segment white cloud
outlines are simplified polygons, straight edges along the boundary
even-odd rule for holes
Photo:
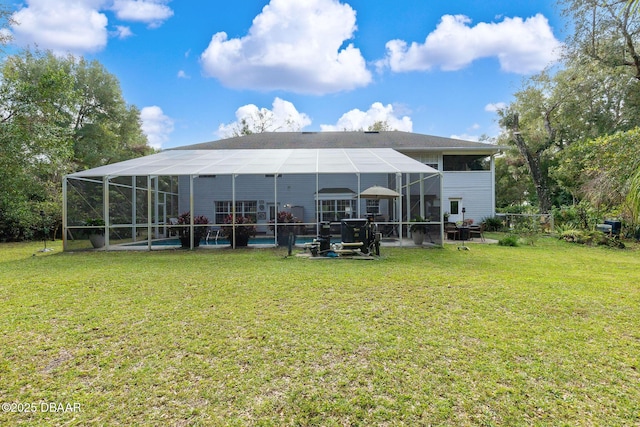
[[[97,9],[102,5],[102,1],[59,0],[54,2],[49,0],[27,0],[27,5],[11,15],[17,24],[12,26],[12,30],[15,41],[18,46],[37,45],[42,48],[50,49],[57,53],[63,53],[70,52],[74,53],[93,52],[101,50],[106,46],[108,37],[107,26],[108,21],[106,16]]]
[[[228,87],[264,90],[286,90],[298,93],[319,94],[331,93],[348,90],[367,85],[371,82],[371,74],[360,51],[351,44],[344,46],[345,41],[350,40],[356,30],[356,13],[351,7],[336,0],[308,0],[302,1],[272,0],[254,20],[248,34],[241,38],[229,39],[225,32],[216,33],[200,58],[205,74],[218,79]]]
[[[498,102],[496,103],[491,103],[486,105],[485,107],[485,111],[494,113],[504,109],[505,107],[506,109],[507,104],[503,102]]]
[[[129,26],[122,26],[118,25],[117,27],[116,25],[116,31],[114,35],[120,39],[124,39],[133,36],[133,33]]]
[[[115,0],[112,9],[116,14],[119,19],[127,21],[143,22],[148,24],[153,28],[159,27],[164,21],[171,17],[174,13],[172,9],[166,5],[167,0]]]
[[[386,122],[390,129],[401,131],[412,132],[413,126],[411,118],[407,116],[399,118],[394,110],[394,107],[390,104],[385,106],[379,102],[374,102],[367,111],[362,111],[358,109],[354,109],[342,115],[336,125],[321,125],[321,131],[328,131],[359,130],[367,130],[369,127],[377,122]]]
[[[290,102],[276,97],[273,102],[271,110],[264,108],[259,109],[256,105],[252,104],[245,105],[237,109],[235,114],[237,120],[229,124],[221,124],[218,129],[217,133],[219,137],[224,138],[232,136],[242,129],[244,121],[250,130],[254,132],[300,131],[305,127],[311,124],[311,120],[307,114],[298,112],[295,106]]]
[[[465,67],[480,58],[497,57],[503,71],[524,74],[536,72],[558,60],[562,44],[555,37],[546,17],[538,14],[524,20],[520,18],[507,18],[497,23],[479,23],[472,28],[470,19],[463,15],[444,15],[434,31],[427,36],[423,44],[414,42],[409,45],[404,40],[393,40],[386,43],[387,55],[385,59],[378,62],[378,66],[388,66],[393,72],[424,71],[437,67],[443,70],[457,70]]]
[[[166,116],[160,107],[156,106],[151,106],[142,108],[140,115],[142,123],[142,129],[148,139],[149,145],[159,150],[163,144],[169,140],[169,135],[174,131],[174,122],[170,117]]]
[[[109,35],[123,39],[133,35],[131,28],[115,24],[115,30],[110,32],[106,29],[109,23],[104,11],[113,10],[120,20],[144,22],[151,27],[159,26],[174,13],[166,4],[168,0],[115,0],[112,5],[112,0],[26,0],[26,4],[11,16],[17,23],[11,26],[15,44],[19,46],[31,46],[36,45],[40,48],[49,49],[59,54],[71,53],[80,54],[100,51],[106,47]]]
[[[179,78],[186,79],[190,79],[190,76],[183,70],[179,70],[177,76]]]

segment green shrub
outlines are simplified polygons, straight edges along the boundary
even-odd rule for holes
[[[618,236],[611,236],[605,233],[597,231],[593,233],[600,233],[596,241],[597,245],[607,246],[613,248],[624,249],[625,245]]]
[[[515,247],[518,246],[519,237],[517,235],[511,234],[503,238],[498,241],[498,245],[503,246],[511,246]]]
[[[503,219],[495,216],[493,217],[486,217],[482,219],[482,221],[485,225],[485,229],[486,231],[493,232],[502,230],[504,226]]]
[[[536,209],[529,205],[511,205],[501,208],[496,208],[497,212],[507,214],[531,214],[536,213]]]
[[[580,221],[578,211],[576,206],[563,206],[561,207],[555,207],[552,209],[552,213],[556,227],[566,227],[576,229],[580,226]]]
[[[582,233],[581,239],[579,239],[577,243],[588,245],[597,245],[606,244],[606,237],[604,233],[597,231],[586,231]]]
[[[576,205],[554,207],[552,213],[555,225],[558,226],[567,225],[584,230],[589,229],[602,222],[603,218],[615,217],[619,217],[620,213],[618,209],[611,209],[603,210],[596,208],[584,201]]]
[[[555,231],[557,235],[560,240],[564,240],[570,242],[576,242],[582,236],[582,231],[577,228],[573,223],[567,222],[556,224]]]
[[[559,239],[572,243],[576,243],[590,246],[597,245],[623,249],[625,246],[617,236],[611,236],[596,230],[586,231],[580,230],[566,224],[556,228]]]

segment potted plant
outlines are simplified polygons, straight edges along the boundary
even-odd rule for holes
[[[191,240],[190,227],[191,221],[190,212],[188,211],[178,215],[177,222],[178,227],[175,228],[180,240],[182,248],[191,248]],[[206,235],[207,227],[202,227],[202,225],[210,224],[207,216],[194,216],[193,222],[196,227],[194,227],[194,234],[193,243],[194,247],[198,247],[200,244],[200,240]]]
[[[102,227],[100,228],[95,228],[87,229],[88,237],[94,249],[95,248],[102,248],[105,244],[105,230],[104,232],[105,221],[100,218],[96,218],[92,219],[85,220],[85,225],[91,227]]]
[[[418,245],[422,245],[424,239],[427,232],[427,226],[423,223],[427,221],[420,216],[416,216],[411,222],[415,223],[410,226],[411,236],[414,244]]]
[[[250,238],[256,236],[256,229],[255,222],[250,218],[242,216],[235,216],[235,245],[234,240],[234,218],[231,214],[224,218],[224,224],[229,224],[221,227],[221,235],[228,240],[233,247],[242,247],[247,246]]]
[[[295,241],[297,232],[297,225],[300,221],[289,212],[281,211],[277,215],[277,221],[271,220],[269,228],[273,231],[277,227],[277,242],[278,246],[287,246],[289,241],[289,236],[293,233],[293,242],[295,245]]]

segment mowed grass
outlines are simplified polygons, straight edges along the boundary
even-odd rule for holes
[[[386,249],[376,261],[330,260],[315,261],[285,256],[282,250],[226,250],[62,253],[58,242],[53,253],[38,253],[39,244],[0,244],[0,402],[16,404],[0,414],[0,425],[123,425],[232,425],[306,425],[571,426],[640,426],[640,251],[582,247],[540,238],[535,246],[511,247],[469,244],[471,251],[458,251],[453,244],[441,249]],[[80,405],[80,411],[43,411],[43,404]],[[35,403],[36,412],[18,412],[17,405]]]

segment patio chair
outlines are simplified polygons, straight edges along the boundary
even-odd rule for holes
[[[398,228],[397,224],[383,224],[381,227],[383,237],[393,237],[398,236]]]
[[[469,229],[469,235],[471,239],[475,236],[480,237],[481,241],[485,242],[484,233],[483,235],[486,226],[485,223],[482,223],[478,226],[471,226]]]
[[[168,223],[167,234],[169,237],[178,235],[178,231],[174,228],[171,227],[174,226],[178,224],[178,218],[168,218]]]
[[[447,223],[445,226],[445,233],[447,237],[448,240],[458,240],[460,232],[455,223]]]

